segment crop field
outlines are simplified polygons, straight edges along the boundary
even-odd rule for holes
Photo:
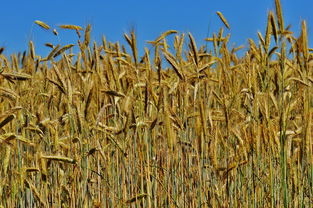
[[[0,208],[27,207],[145,207],[149,208],[174,207],[180,208],[203,207],[311,207],[313,203],[313,49],[309,49],[306,21],[302,22],[301,33],[297,38],[284,21],[279,0],[275,0],[276,10],[268,12],[265,34],[258,33],[258,40],[249,39],[249,44],[245,50],[242,46],[235,48],[230,47],[228,30],[231,26],[221,12],[216,12],[224,26],[211,37],[206,38],[208,45],[198,46],[191,33],[186,34],[173,30],[166,31],[151,42],[140,57],[134,30],[124,34],[127,45],[109,42],[104,36],[100,44],[90,40],[91,26],[61,25],[59,29],[69,30],[77,34],[77,43],[63,46],[46,43],[51,51],[47,57],[40,57],[31,40],[26,52],[5,56],[1,47],[0,54]],[[57,31],[38,19],[35,25],[58,35]]]

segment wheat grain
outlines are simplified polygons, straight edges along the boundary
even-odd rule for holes
[[[48,30],[50,29],[50,26],[47,24],[39,20],[35,20],[34,22],[42,28]]]
[[[230,28],[230,27],[226,19],[222,13],[218,11],[216,12],[219,17],[224,24],[229,30]]]

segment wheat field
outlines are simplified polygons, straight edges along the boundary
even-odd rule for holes
[[[242,46],[235,48],[229,47],[230,34],[228,30],[231,26],[221,12],[216,12],[225,26],[211,37],[206,38],[207,46],[198,46],[191,33],[186,34],[173,30],[166,31],[154,40],[149,42],[150,48],[144,48],[144,55],[140,56],[137,47],[135,32],[125,33],[124,37],[128,45],[108,42],[103,36],[101,44],[90,40],[91,26],[61,25],[59,29],[71,30],[77,34],[77,44],[62,45],[45,44],[52,49],[47,58],[36,54],[34,43],[30,40],[27,52],[5,56],[0,51],[0,204],[0,208],[25,207],[155,207],[312,207],[313,200],[313,50],[309,48],[306,22],[302,21],[301,34],[297,38],[284,21],[279,0],[275,0],[276,10],[269,12],[265,34],[258,33],[258,40],[249,39],[249,44],[241,57],[237,54],[244,50]],[[37,25],[58,35],[57,30],[37,19]],[[73,51],[74,46],[79,48],[78,52]]]

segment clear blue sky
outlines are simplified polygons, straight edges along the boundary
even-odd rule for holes
[[[247,44],[247,38],[257,38],[257,31],[265,32],[267,17],[267,11],[275,9],[274,0],[200,0],[196,1],[184,0],[160,0],[154,1],[144,0],[122,0],[118,1],[96,0],[85,1],[79,0],[24,0],[8,1],[1,1],[0,24],[0,47],[5,46],[7,55],[14,52],[20,52],[26,49],[29,40],[33,40],[36,47],[36,53],[42,56],[46,56],[49,50],[43,43],[49,42],[56,44],[60,43],[63,45],[77,42],[77,37],[74,31],[61,30],[56,27],[61,24],[72,24],[86,26],[89,22],[92,26],[92,39],[100,42],[102,34],[106,36],[107,40],[113,42],[120,41],[124,44],[123,33],[129,31],[134,27],[136,31],[138,46],[141,52],[144,46],[147,46],[146,41],[155,39],[163,32],[170,29],[174,29],[183,32],[191,32],[195,38],[198,45],[205,44],[204,38],[211,36],[213,32],[218,32],[219,27],[223,26],[216,14],[216,11],[221,11],[224,15],[230,24],[232,37],[230,41],[236,45]],[[298,34],[302,19],[308,22],[310,44],[312,48],[313,24],[313,0],[281,0],[286,25],[291,24],[292,30]],[[34,20],[40,20],[58,29],[59,34],[59,39],[50,32],[45,31],[34,24]]]

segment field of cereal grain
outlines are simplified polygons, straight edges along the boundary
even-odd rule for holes
[[[221,12],[216,12],[225,26],[207,39],[208,46],[198,46],[191,33],[186,34],[173,30],[166,31],[150,43],[151,49],[144,48],[144,56],[139,58],[135,32],[124,33],[124,37],[131,51],[127,51],[126,46],[109,42],[104,38],[99,44],[90,40],[91,26],[62,25],[56,30],[38,19],[35,25],[58,35],[57,30],[65,29],[77,34],[78,52],[74,52],[72,43],[66,46],[46,44],[52,50],[45,58],[37,54],[33,42],[29,42],[28,52],[5,56],[0,52],[0,208],[23,207],[147,207],[311,207],[313,202],[313,49],[309,49],[306,22],[302,22],[301,34],[296,38],[284,21],[279,0],[275,0],[276,10],[269,12],[265,34],[258,33],[258,40],[249,39],[249,47],[240,58],[238,54],[242,47],[233,48],[228,45],[230,35],[227,29],[231,27]],[[167,40],[173,38],[173,45]]]

